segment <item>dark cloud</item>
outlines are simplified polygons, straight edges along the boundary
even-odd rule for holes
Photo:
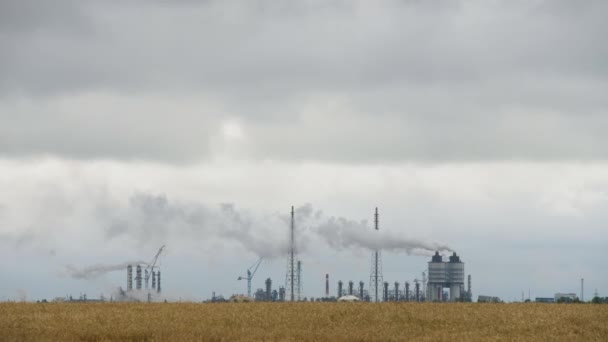
[[[296,3],[265,1],[127,1],[59,2],[3,1],[0,13],[0,75],[0,154],[12,157],[51,154],[82,159],[99,158],[177,162],[206,160],[227,151],[244,158],[354,162],[510,160],[606,160],[608,139],[598,128],[607,125],[608,87],[607,2],[589,1],[579,4],[566,1],[396,1],[362,2],[310,0]],[[224,120],[239,119],[247,140],[240,146],[228,148],[216,140]]]

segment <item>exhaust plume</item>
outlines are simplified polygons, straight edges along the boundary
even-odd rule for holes
[[[434,251],[449,252],[453,250],[446,245],[442,244],[426,242],[414,239],[409,239],[402,234],[387,230],[374,230],[368,225],[366,221],[357,222],[340,217],[340,218],[331,217],[326,221],[320,224],[314,229],[317,234],[323,238],[328,245],[337,250],[353,248],[362,248],[372,250],[387,250],[397,252],[404,252],[409,255],[432,255]]]
[[[78,268],[72,265],[65,265],[67,275],[75,279],[84,279],[88,280],[96,278],[110,272],[124,270],[126,270],[127,266],[130,265],[147,264],[146,262],[140,261],[135,261],[131,262],[127,262],[118,264],[108,265],[95,265],[89,266],[82,268]]]

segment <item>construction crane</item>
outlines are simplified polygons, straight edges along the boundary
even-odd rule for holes
[[[247,280],[247,283],[248,297],[251,297],[251,281],[261,263],[263,259],[264,258],[260,258],[259,260],[250,267],[248,268],[246,277],[240,276],[239,276],[237,280]]]
[[[145,269],[145,285],[146,289],[148,288],[149,280],[152,275],[155,268],[159,268],[156,264],[158,261],[160,255],[164,249],[166,245],[162,245],[151,262],[147,264],[146,268]],[[153,284],[154,286],[154,281]]]

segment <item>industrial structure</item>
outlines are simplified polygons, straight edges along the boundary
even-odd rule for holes
[[[295,241],[295,216],[294,208],[292,205],[291,210],[291,216],[290,227],[289,244],[285,287],[287,292],[287,297],[291,301],[299,300],[301,295],[300,291],[302,290],[300,279],[301,268],[299,265],[297,270],[296,268],[297,258],[297,253]]]
[[[370,296],[373,296],[372,300],[376,302],[380,302],[379,291],[380,291],[379,287],[383,282],[381,255],[381,250],[374,250],[372,253],[371,269],[370,276],[370,286],[369,284],[370,292]],[[379,218],[378,209],[376,206],[374,218],[375,230],[378,231],[379,229]]]
[[[251,282],[263,259],[264,258],[259,258],[259,260],[247,269],[247,275],[246,277],[240,276],[236,279],[239,280],[247,280],[247,293],[248,297],[251,297]]]
[[[428,301],[442,301],[446,300],[443,290],[445,288],[449,288],[449,300],[454,301],[459,300],[464,291],[464,264],[460,259],[455,252],[449,258],[449,262],[444,262],[439,252],[436,252],[428,264],[428,271],[429,275],[426,294]]]
[[[162,245],[154,257],[151,262],[142,264],[135,265],[135,291],[138,293],[142,293],[145,289],[147,292],[147,298],[150,302],[152,298],[152,292],[161,293],[161,274],[160,267],[158,264],[160,256],[166,246]],[[126,299],[130,298],[132,299],[140,300],[141,296],[135,296],[133,286],[133,271],[134,265],[127,265],[127,284],[126,291],[121,290],[121,295]],[[149,286],[151,282],[151,290]],[[142,282],[145,287],[142,286]]]

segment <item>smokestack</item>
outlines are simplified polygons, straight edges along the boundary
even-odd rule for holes
[[[399,301],[400,300],[399,297],[399,283],[397,282],[395,282],[395,301]]]
[[[301,260],[298,260],[297,263],[297,298],[299,302],[301,300],[302,284],[302,265]]]
[[[351,279],[351,281],[349,281],[349,285],[348,292],[349,295],[353,295],[354,287],[354,283]]]
[[[325,291],[325,296],[328,297],[329,297],[329,274],[326,274],[326,278]]]
[[[157,292],[160,293],[161,291],[161,274],[160,270],[158,271],[157,272]]]
[[[419,302],[420,300],[420,285],[417,281],[415,284],[415,294],[416,302]]]
[[[361,281],[359,283],[359,296],[360,300],[364,301],[364,283],[365,282]]]
[[[384,286],[383,301],[387,302],[388,300],[388,290],[389,284],[388,282],[384,282]]]
[[[142,288],[142,269],[140,265],[137,265],[136,270],[136,288],[137,290],[141,290]]]
[[[146,268],[145,271],[145,278],[144,276],[145,284],[145,289],[148,289],[149,287],[149,272]]]
[[[152,288],[153,290],[156,289],[156,273],[154,270],[151,272],[152,282]]]
[[[271,291],[272,283],[271,278],[267,278],[266,283],[265,281],[266,289],[266,294],[265,292],[266,297],[266,301],[271,301],[272,299],[272,289]]]
[[[338,283],[338,296],[337,296],[338,298],[342,297],[343,293],[343,284],[341,280],[339,280]]]
[[[410,300],[409,293],[409,282],[405,282],[405,300],[408,301]]]
[[[584,278],[581,278],[581,301],[584,301]]]
[[[132,266],[133,265],[128,265],[127,268],[127,291],[131,291],[133,287],[132,267]]]

